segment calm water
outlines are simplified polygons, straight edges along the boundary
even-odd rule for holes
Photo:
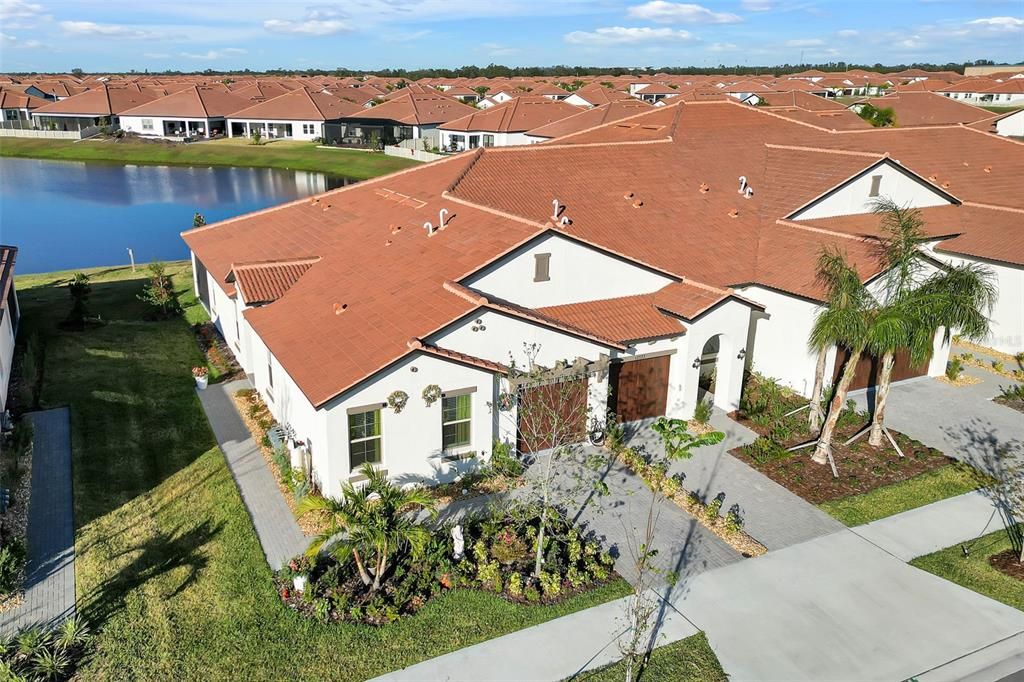
[[[179,233],[191,227],[194,212],[201,212],[210,223],[347,184],[348,180],[319,173],[270,169],[146,166],[4,158],[0,157],[0,242],[20,247],[15,270],[26,273],[128,263],[127,249],[132,247],[137,263],[185,258],[189,254]]]

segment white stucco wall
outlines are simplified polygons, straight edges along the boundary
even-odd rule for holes
[[[216,124],[220,119],[213,119],[167,116],[163,117],[157,116],[119,116],[119,123],[122,130],[148,136],[164,136],[164,122],[167,121],[195,123],[202,124],[205,137],[209,136],[211,119]],[[152,120],[154,127],[150,130],[143,129],[143,119]]]
[[[233,134],[232,124],[246,124],[250,132],[257,128],[261,128],[261,135],[267,138],[269,127],[275,125],[291,125],[292,133],[290,137],[277,137],[272,139],[312,140],[323,137],[323,121],[267,119],[256,119],[248,118],[238,119],[228,118],[226,122],[226,135],[233,137],[241,136]],[[304,126],[313,126],[313,133],[303,133]]]
[[[879,197],[889,197],[901,205],[917,208],[944,205],[951,203],[943,195],[914,178],[886,164],[882,164],[825,197],[816,203],[795,213],[792,219],[810,219],[872,212],[871,205],[874,198],[869,196],[873,177],[879,174],[882,178],[879,189]]]
[[[619,297],[656,291],[673,281],[667,276],[651,271],[557,235],[550,234],[544,236],[464,280],[466,285],[501,298],[532,308]],[[549,281],[534,283],[535,265],[535,254],[550,253]]]
[[[0,313],[0,347],[0,413],[6,408],[7,395],[12,367],[15,342],[15,334],[13,325],[12,312],[5,309]]]
[[[440,146],[445,149],[450,148],[454,136],[460,148],[469,149],[469,136],[475,136],[479,138],[477,146],[483,146],[483,135],[491,135],[494,139],[493,147],[533,144],[543,139],[527,135],[525,132],[495,132],[482,130],[466,131],[451,131],[440,128]]]
[[[1024,137],[1024,109],[1005,117],[996,122],[996,129],[998,134],[1002,136],[1009,136]]]

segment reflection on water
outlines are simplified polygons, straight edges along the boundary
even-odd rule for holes
[[[191,227],[193,214],[197,211],[213,222],[348,184],[348,179],[314,172],[248,168],[147,166],[0,158],[0,242],[20,247],[16,271],[24,273],[127,263],[127,249],[132,247],[137,262],[186,258],[188,253],[179,233]]]

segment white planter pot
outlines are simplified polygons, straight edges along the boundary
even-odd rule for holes
[[[304,592],[305,588],[307,584],[307,576],[303,575],[298,575],[293,577],[293,586],[296,591],[300,592]]]
[[[198,377],[194,377],[196,385],[199,390],[203,390],[207,388],[208,384],[208,379],[209,379],[208,375]]]

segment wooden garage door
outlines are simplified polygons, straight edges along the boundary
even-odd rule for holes
[[[877,381],[877,374],[881,364],[880,359],[863,353],[859,360],[854,378],[849,390],[863,389],[876,386]],[[916,367],[911,365],[908,351],[900,351],[895,354],[895,358],[892,375],[893,382],[925,375],[929,364],[928,360]],[[848,349],[842,348],[838,351],[833,381],[833,386],[837,383],[850,355]]]
[[[663,416],[666,410],[670,360],[671,356],[664,355],[655,357],[614,364],[611,368],[610,383],[612,390],[612,409],[621,421],[625,422],[654,417]]]
[[[588,385],[586,377],[579,379],[523,389],[518,402],[519,426],[517,444],[520,453],[536,452],[550,448],[556,443],[564,444],[583,441],[586,436]]]

